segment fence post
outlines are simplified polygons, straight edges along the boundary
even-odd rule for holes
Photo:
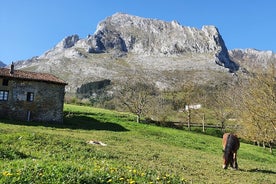
[[[203,126],[202,125],[203,130],[201,131],[205,132],[205,113],[203,113],[203,120],[202,124]]]
[[[192,109],[188,108],[188,129],[191,130],[191,110]]]

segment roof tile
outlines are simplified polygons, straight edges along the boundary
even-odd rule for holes
[[[0,68],[0,77],[12,78],[17,79],[30,80],[35,81],[48,82],[58,84],[67,85],[67,83],[55,76],[51,74],[45,73],[39,73],[26,71],[20,70],[14,70],[14,73],[12,74],[10,73],[10,69],[4,68]]]

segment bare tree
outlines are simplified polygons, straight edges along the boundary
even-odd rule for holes
[[[141,116],[147,112],[151,106],[151,98],[156,95],[156,91],[155,86],[142,79],[137,79],[133,80],[129,79],[125,84],[121,85],[121,89],[119,90],[118,97],[123,105],[123,106],[127,107],[129,111],[137,116],[137,120],[138,124],[141,120]]]
[[[151,107],[148,112],[147,116],[152,120],[156,122],[158,122],[159,125],[166,126],[171,126],[173,125],[168,122],[170,116],[172,116],[173,112],[172,105],[166,98],[164,94],[160,93],[151,100]]]
[[[215,90],[211,93],[209,97],[210,103],[209,105],[214,115],[214,117],[221,125],[221,130],[224,131],[226,126],[226,121],[233,116],[233,99],[232,86],[228,85],[224,84],[226,85],[217,86]]]

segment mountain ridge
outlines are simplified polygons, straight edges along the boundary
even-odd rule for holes
[[[261,51],[261,50],[246,48],[248,49],[234,49],[229,51],[230,58],[241,66],[248,69],[249,70],[254,71],[257,69],[261,69],[266,68],[272,63],[276,64],[276,54],[271,51]]]
[[[240,63],[236,62],[233,58],[238,55],[233,52],[229,55],[227,48],[218,30],[215,26],[203,26],[201,30],[196,28],[183,26],[175,21],[167,22],[161,20],[144,18],[136,16],[120,13],[116,13],[100,22],[94,34],[81,39],[78,35],[67,36],[54,47],[40,56],[34,57],[28,60],[20,61],[15,63],[16,67],[20,69],[51,73],[70,83],[65,90],[70,93],[76,93],[77,89],[83,85],[92,81],[111,79],[113,84],[118,85],[127,80],[129,76],[135,77],[143,75],[150,79],[161,89],[169,89],[183,84],[188,81],[194,81],[198,83],[211,83],[223,80],[232,80],[233,77],[232,72],[239,72]]]

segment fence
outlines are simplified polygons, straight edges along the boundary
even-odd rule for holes
[[[234,129],[234,130],[239,128],[241,126],[237,125],[227,125],[223,127],[222,126],[221,124],[212,124],[198,123],[178,122],[165,122],[167,123],[163,123],[165,124],[169,127],[177,128],[178,129],[182,129],[186,127],[188,128],[197,127],[201,127],[203,132],[208,128],[216,128],[221,130],[228,129]]]

